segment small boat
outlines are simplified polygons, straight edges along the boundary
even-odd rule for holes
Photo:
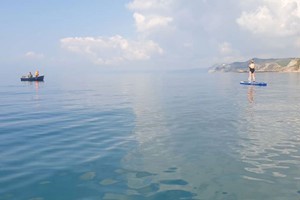
[[[21,81],[43,81],[44,80],[44,76],[32,77],[22,76],[21,79]]]

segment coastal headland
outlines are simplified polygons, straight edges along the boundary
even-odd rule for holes
[[[224,63],[220,64],[216,64],[209,68],[209,72],[237,72],[239,73],[248,72],[248,69],[249,61],[253,59],[256,65],[256,72],[300,72],[300,58],[281,58],[275,59],[277,58],[266,59],[254,58],[249,60],[241,62]]]

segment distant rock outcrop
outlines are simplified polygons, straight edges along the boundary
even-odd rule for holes
[[[256,71],[259,72],[300,72],[300,58],[292,58],[272,59],[265,59],[253,58],[254,61],[256,65]],[[243,62],[235,62],[227,64],[217,64],[213,66],[209,69],[209,72],[248,72],[248,67],[250,60]]]

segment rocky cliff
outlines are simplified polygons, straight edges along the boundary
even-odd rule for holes
[[[256,65],[256,72],[300,72],[300,58],[292,58],[272,59],[263,59],[255,58],[253,59]],[[209,72],[248,72],[248,67],[250,60],[243,62],[235,62],[227,64],[217,64],[213,66],[209,69]]]

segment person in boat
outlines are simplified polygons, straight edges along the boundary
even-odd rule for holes
[[[254,81],[252,82],[255,82],[255,67],[256,67],[254,63],[254,60],[251,60],[249,66],[248,65],[249,69],[249,74],[248,81],[250,82]]]
[[[39,77],[39,72],[40,71],[36,70],[35,75],[35,77]]]
[[[29,72],[28,77],[28,78],[32,78],[33,76],[31,72]]]

